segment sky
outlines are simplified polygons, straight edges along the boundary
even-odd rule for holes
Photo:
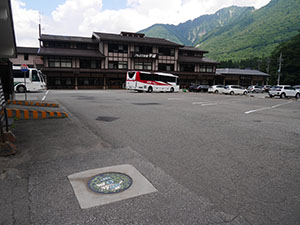
[[[184,22],[188,20],[192,20],[204,14],[212,14],[222,8],[234,5],[241,6],[253,6],[258,9],[268,4],[271,0],[172,0],[11,0],[12,6],[14,24],[17,46],[37,47],[39,45],[38,38],[38,24],[41,23],[43,34],[65,35],[91,37],[92,32],[105,32],[118,34],[122,31],[136,32],[146,28],[156,23],[172,24],[176,25]]]

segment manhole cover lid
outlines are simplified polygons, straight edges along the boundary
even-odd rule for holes
[[[99,174],[91,178],[88,182],[88,188],[94,192],[104,194],[112,194],[121,192],[127,190],[132,184],[132,178],[126,174],[114,172],[109,172],[105,173]]]

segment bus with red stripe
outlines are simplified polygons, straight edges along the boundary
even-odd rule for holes
[[[134,90],[140,92],[150,92],[148,93],[155,92],[178,92],[179,90],[178,80],[178,76],[172,74],[166,73],[161,73],[159,72],[155,73],[139,71],[128,71],[126,77],[126,89],[129,90]]]

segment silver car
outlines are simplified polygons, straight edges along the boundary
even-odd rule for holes
[[[252,93],[263,93],[264,92],[264,88],[261,86],[259,86],[255,85],[257,86],[251,85],[253,86],[249,86],[247,90]]]
[[[229,95],[239,94],[246,95],[248,93],[246,89],[239,85],[227,85],[226,87],[225,85],[224,94],[231,94]]]

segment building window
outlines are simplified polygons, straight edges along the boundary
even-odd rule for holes
[[[184,64],[180,65],[180,71],[185,72],[194,72],[195,70],[195,65],[191,64]]]
[[[136,69],[134,70],[152,70],[152,63],[150,62],[135,62],[134,68]]]
[[[116,62],[112,61],[108,63],[108,65],[109,69],[118,69],[118,62]]]
[[[150,46],[144,46],[136,45],[135,48],[134,52],[137,53],[148,54],[153,52],[153,48]]]
[[[89,46],[85,43],[77,43],[77,48],[80,49],[87,49],[88,47]]]
[[[206,66],[204,65],[200,65],[200,72],[206,72]]]
[[[174,64],[158,64],[158,70],[161,71],[174,71]]]
[[[192,56],[199,57],[203,57],[203,53],[202,52],[190,51],[186,51],[180,50],[179,53],[180,56],[190,56],[194,57]]]
[[[99,69],[100,67],[100,61],[98,60],[82,59],[80,59],[80,68],[93,69]]]
[[[68,58],[49,58],[49,67],[67,68],[72,68],[72,59]]]
[[[208,73],[212,73],[213,71],[213,66],[209,66],[211,65],[207,66],[207,71]]]
[[[110,61],[109,60],[109,65],[108,63],[109,69],[117,69],[124,70],[128,68],[128,63],[126,62]]]
[[[175,54],[175,49],[173,48],[166,48],[160,47],[159,50],[159,54],[165,56],[174,56]]]
[[[68,42],[57,42],[51,41],[49,42],[44,42],[44,46],[46,47],[55,48],[70,48],[70,43]]]
[[[118,69],[122,69],[120,70],[124,69],[123,70],[128,68],[128,66],[127,62],[118,62]]]
[[[119,53],[128,53],[128,45],[122,45],[109,43],[108,46],[108,52]]]
[[[29,58],[29,56],[26,52],[24,55],[24,59],[26,62]]]

